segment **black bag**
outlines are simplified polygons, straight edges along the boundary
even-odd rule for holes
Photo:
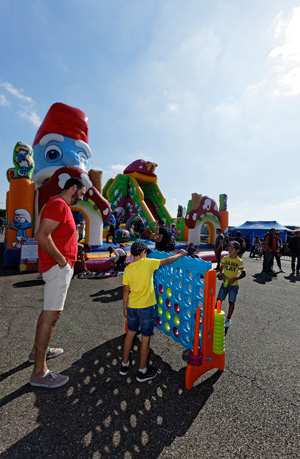
[[[175,244],[170,241],[168,244],[168,250],[170,251],[174,251],[175,249]]]

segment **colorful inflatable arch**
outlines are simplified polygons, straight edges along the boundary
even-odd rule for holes
[[[190,243],[199,244],[201,237],[201,231],[203,226],[206,225],[208,232],[208,244],[214,244],[217,227],[221,227],[223,232],[227,232],[228,230],[227,195],[220,195],[220,209],[215,200],[207,196],[203,196],[193,192],[192,199],[189,203],[188,207],[188,211],[185,218],[185,223],[188,230],[188,242]]]

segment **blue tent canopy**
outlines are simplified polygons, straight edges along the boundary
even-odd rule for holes
[[[281,234],[281,238],[282,242],[285,242],[287,237],[287,231],[291,231],[276,221],[246,221],[245,223],[237,227],[232,230],[232,235],[235,237],[237,231],[241,232],[244,238],[250,233],[250,239],[251,245],[254,238],[258,235],[262,240],[266,233],[270,231],[271,228],[275,228]]]

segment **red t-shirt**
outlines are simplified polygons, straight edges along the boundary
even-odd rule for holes
[[[70,265],[73,267],[77,259],[78,247],[75,221],[69,205],[61,197],[51,197],[45,206],[41,216],[41,223],[44,217],[61,223],[52,234],[52,238],[57,248],[65,257]],[[57,262],[51,257],[38,245],[39,265],[39,272],[42,273],[47,271],[53,267]]]
[[[277,244],[276,239],[274,236],[272,243],[272,248],[270,248],[269,241],[270,243],[270,238],[268,234],[265,238],[265,243],[266,241],[265,247],[265,251],[269,252],[273,251],[276,252],[277,250]]]

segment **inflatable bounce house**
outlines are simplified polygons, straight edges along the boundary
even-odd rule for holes
[[[117,221],[124,223],[125,228],[129,234],[134,234],[135,237],[146,239],[150,238],[151,234],[155,232],[155,224],[160,219],[165,219],[167,227],[174,221],[165,207],[166,201],[157,183],[157,177],[155,173],[156,164],[152,162],[148,162],[140,159],[135,161],[124,170],[123,174],[119,174],[116,178],[108,180],[103,190],[103,196],[107,199],[111,206],[112,211]]]
[[[198,244],[201,239],[202,229],[205,224],[208,234],[208,244],[214,244],[216,234],[216,230],[219,226],[224,233],[228,232],[228,222],[227,199],[227,195],[223,194],[219,196],[219,208],[215,200],[207,196],[203,196],[193,192],[192,199],[188,204],[188,210],[185,219],[185,235],[187,234],[188,243]]]
[[[158,219],[164,219],[166,226],[176,228],[176,240],[192,242],[197,246],[201,240],[201,232],[204,227],[208,236],[208,244],[214,244],[216,228],[220,227],[225,233],[228,229],[227,195],[223,194],[219,196],[219,206],[212,198],[194,193],[188,204],[186,217],[172,219],[165,205],[166,200],[157,182],[155,171],[157,164],[139,159],[130,164],[122,173],[113,178],[109,179],[103,190],[103,194],[110,204],[112,212],[117,222],[123,223],[123,227],[129,234],[139,238],[150,239],[157,229],[157,223]]]
[[[20,264],[20,251],[22,244],[28,238],[32,238],[38,229],[40,216],[43,207],[50,197],[59,194],[68,179],[75,176],[81,178],[86,185],[87,189],[84,199],[72,207],[72,211],[79,211],[84,217],[86,224],[85,241],[91,245],[96,246],[102,245],[103,233],[103,222],[107,220],[111,213],[110,205],[101,193],[102,172],[95,170],[88,171],[92,155],[88,142],[88,119],[84,112],[76,108],[60,103],[55,103],[50,108],[37,132],[33,142],[33,148],[26,143],[18,142],[13,150],[13,159],[14,167],[7,170],[7,177],[10,184],[6,205],[7,213],[7,223],[5,245],[4,262],[7,267]]]
[[[39,226],[40,215],[44,205],[50,197],[59,194],[68,179],[75,176],[80,178],[85,182],[87,189],[84,199],[71,208],[74,214],[79,214],[85,223],[85,242],[91,245],[95,253],[103,244],[103,240],[109,228],[110,219],[119,228],[116,232],[117,242],[126,242],[138,238],[155,240],[155,236],[158,231],[158,220],[163,219],[167,227],[171,227],[178,242],[192,243],[199,245],[204,227],[208,243],[213,245],[217,226],[226,232],[228,226],[227,195],[220,195],[219,207],[212,198],[194,193],[188,204],[186,216],[173,219],[165,206],[166,200],[157,182],[156,168],[158,164],[140,159],[133,162],[120,174],[113,178],[109,179],[102,191],[102,172],[97,170],[89,170],[92,156],[88,139],[89,128],[87,116],[80,110],[62,103],[55,103],[50,108],[36,134],[32,146],[18,141],[13,151],[13,167],[7,171],[7,178],[10,184],[6,205],[7,213],[7,223],[5,243],[4,262],[7,267],[20,264],[21,246],[33,239]]]

